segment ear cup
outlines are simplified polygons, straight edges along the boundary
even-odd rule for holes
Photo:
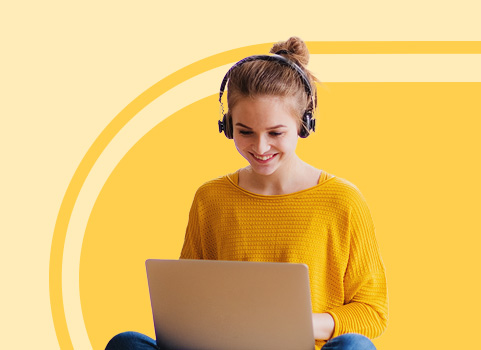
[[[315,132],[315,119],[312,118],[312,114],[310,111],[306,111],[303,116],[302,119],[302,124],[299,131],[299,135],[301,138],[305,138],[309,136],[311,130]]]
[[[233,139],[233,129],[231,121],[231,117],[225,114],[224,113],[222,121],[219,120],[218,122],[219,128],[219,133],[220,133],[224,132],[225,136],[229,139]]]

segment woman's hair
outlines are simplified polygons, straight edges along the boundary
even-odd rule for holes
[[[317,90],[314,82],[319,81],[306,68],[309,61],[309,52],[306,45],[303,40],[297,37],[291,37],[286,41],[278,42],[270,49],[270,53],[276,53],[296,64],[301,68],[309,80],[311,86],[312,98],[307,96],[306,89],[300,75],[292,68],[275,61],[254,60],[243,64],[237,67],[230,72],[227,88],[227,100],[230,116],[231,118],[231,111],[239,100],[246,97],[267,96],[293,97],[295,102],[294,111],[293,111],[300,121],[306,109],[315,109],[317,100]],[[312,106],[310,101],[314,101]]]

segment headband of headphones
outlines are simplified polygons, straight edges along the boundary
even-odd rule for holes
[[[303,70],[295,63],[277,54],[270,55],[255,55],[247,57],[234,64],[225,75],[220,87],[219,100],[221,108],[222,120],[218,120],[219,132],[224,131],[225,135],[231,140],[233,137],[233,129],[229,119],[224,113],[223,110],[222,97],[231,73],[236,68],[247,62],[258,60],[277,62],[292,69],[297,72],[304,86],[307,95],[311,100],[311,104],[305,112],[302,118],[302,126],[299,132],[299,136],[303,138],[307,137],[310,133],[311,130],[315,132],[315,120],[312,116],[312,110],[314,107],[314,99],[309,79]],[[282,53],[282,50],[277,53]]]
[[[230,74],[233,70],[247,62],[258,60],[277,62],[292,69],[297,72],[303,83],[306,92],[308,97],[312,97],[312,92],[310,82],[308,78],[302,69],[296,64],[292,62],[280,55],[275,54],[273,55],[255,55],[247,57],[241,60],[232,66],[226,74],[221,84],[219,96],[219,103],[222,97],[229,78]]]

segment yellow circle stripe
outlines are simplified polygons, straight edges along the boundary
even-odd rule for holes
[[[130,103],[111,121],[94,142],[80,163],[71,180],[61,204],[54,230],[51,248],[49,274],[50,300],[53,320],[59,344],[62,349],[74,349],[68,331],[63,302],[62,287],[62,262],[67,230],[73,209],[83,185],[88,175],[101,154],[122,128],[144,108],[160,96],[183,82],[207,71],[239,60],[250,55],[268,52],[273,43],[268,43],[239,48],[214,55],[198,61],[175,72],[160,81],[145,91]],[[465,42],[461,41],[451,42],[442,41],[424,42],[395,42],[378,41],[368,42],[361,41],[351,42],[317,42],[306,42],[311,54],[481,54],[481,41],[473,41]]]

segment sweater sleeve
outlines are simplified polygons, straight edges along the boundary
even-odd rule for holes
[[[181,251],[180,259],[203,259],[202,246],[202,239],[200,234],[198,214],[198,196],[196,192],[189,214],[189,218],[185,236],[184,241],[183,247]]]
[[[333,337],[343,334],[353,332],[365,335],[370,338],[374,338],[380,335],[386,328],[388,319],[388,310],[387,289],[384,266],[380,254],[375,235],[374,225],[367,205],[361,194],[355,188],[355,194],[350,211],[349,220],[349,259],[344,277],[344,305],[332,309],[327,312],[334,318],[335,326]]]

